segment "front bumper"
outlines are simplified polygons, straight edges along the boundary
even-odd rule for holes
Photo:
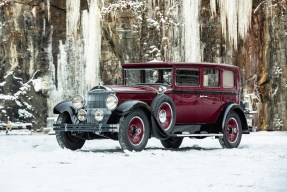
[[[82,124],[68,124],[64,123],[66,124],[53,124],[53,130],[56,131],[68,131],[85,132],[118,132],[119,130],[119,124]]]

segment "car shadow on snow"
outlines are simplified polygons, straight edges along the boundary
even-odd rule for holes
[[[222,150],[222,148],[206,148],[195,145],[194,146],[188,147],[183,147],[176,149],[169,148],[153,147],[147,147],[142,151],[150,151],[148,152],[157,151],[165,151],[178,152],[195,151],[193,150],[200,151],[209,151],[218,150]],[[117,148],[107,149],[82,149],[78,151],[83,152],[101,153],[127,153],[121,149],[123,148],[118,147]]]
[[[90,149],[82,149],[78,151],[82,152],[86,152],[99,153],[121,153],[125,152],[119,147],[115,147],[117,148],[105,149],[95,149],[97,148],[93,149],[89,148]]]
[[[193,145],[195,146],[187,147],[183,147],[175,149],[171,148],[166,148],[154,147],[146,148],[145,150],[149,151],[150,150],[157,150],[172,151],[183,151],[183,152],[192,150],[203,151],[209,151],[221,149],[223,148],[207,148],[201,147],[197,145]]]

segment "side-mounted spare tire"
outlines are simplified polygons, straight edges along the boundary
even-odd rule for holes
[[[157,123],[163,131],[169,135],[170,134],[173,132],[176,120],[176,114],[175,107],[174,103],[171,98],[166,95],[163,94],[156,96],[151,105],[151,108],[153,115],[155,118],[157,122]]]
[[[81,149],[85,143],[85,140],[75,136],[69,131],[56,131],[56,138],[58,143],[61,148],[66,148],[72,150],[74,150]],[[65,114],[61,114],[58,116],[57,123],[58,124],[66,124],[64,123],[70,124],[72,123],[70,119],[69,115]]]

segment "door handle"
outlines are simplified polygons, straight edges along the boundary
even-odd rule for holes
[[[204,95],[200,95],[200,98],[207,98],[209,96]]]

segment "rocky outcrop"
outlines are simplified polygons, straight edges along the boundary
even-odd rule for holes
[[[196,0],[191,1],[153,0],[138,1],[124,0],[120,1],[110,0],[106,1],[90,0],[29,0],[25,1],[5,0],[0,2],[0,121],[7,121],[8,116],[12,121],[33,121],[35,129],[45,126],[47,117],[52,115],[52,108],[59,101],[67,98],[76,93],[84,94],[86,90],[102,81],[106,84],[118,84],[122,82],[120,63],[158,60],[167,61],[196,61],[229,63],[239,66],[242,70],[242,93],[254,93],[258,98],[258,106],[259,113],[258,128],[264,130],[287,130],[286,107],[286,89],[287,85],[286,76],[286,37],[287,25],[286,10],[287,4],[285,0],[275,1],[254,1]]]

